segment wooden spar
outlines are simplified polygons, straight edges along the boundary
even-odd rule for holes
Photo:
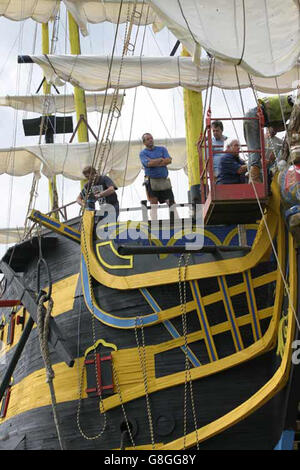
[[[125,245],[120,245],[118,248],[118,253],[121,255],[144,254],[166,254],[173,253],[177,254],[188,253],[206,253],[219,254],[222,252],[250,252],[252,247],[248,246],[238,246],[216,245],[212,245],[204,246],[197,248],[189,248],[183,245],[179,246],[157,246]]]
[[[197,149],[197,143],[203,128],[203,110],[202,95],[201,93],[190,90],[184,88],[184,108],[185,112],[186,134],[187,155],[188,177],[191,202],[196,202],[200,203],[200,180],[199,157]],[[181,54],[183,56],[191,56],[184,47]]]
[[[49,178],[48,182],[49,188],[49,193],[51,210],[56,210],[58,207],[58,196],[56,180],[55,174],[53,177]],[[42,54],[49,54],[49,30],[48,23],[42,23]],[[49,95],[51,91],[51,86],[45,79],[43,82],[43,89],[44,95]],[[46,143],[53,143],[53,133],[46,133],[45,137],[46,139]],[[54,212],[53,217],[59,221],[59,217],[58,212]]]

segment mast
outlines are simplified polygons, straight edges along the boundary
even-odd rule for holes
[[[200,176],[199,157],[197,147],[197,142],[203,129],[203,111],[202,94],[188,89],[184,89],[184,107],[185,113],[186,135],[187,159],[189,190],[189,202],[194,203],[200,203]],[[187,57],[191,56],[183,46],[181,55]]]
[[[74,87],[74,97],[78,127],[77,130],[78,142],[89,142],[87,123],[87,115],[86,106],[85,93],[83,89],[78,87]],[[69,38],[70,46],[70,50],[71,54],[77,55],[81,55],[80,39],[79,32],[79,28],[73,17],[69,11],[68,12]],[[84,184],[84,180],[81,180],[81,189]],[[85,121],[82,120],[82,116],[83,117]]]
[[[56,180],[56,174],[50,179],[49,177],[49,193],[51,208],[53,210],[58,208],[58,196]],[[42,23],[42,54],[49,54],[49,30],[48,23]],[[50,123],[48,123],[47,128],[45,135],[45,140],[47,144],[54,143],[54,133]],[[47,83],[46,78],[43,83],[43,89],[44,95],[49,95],[51,90],[51,85]],[[59,217],[58,212],[54,213],[54,218],[58,219]]]
[[[71,54],[76,55],[80,55],[81,53],[79,30],[78,26],[70,12],[68,12],[69,35],[70,45],[70,50]],[[74,87],[74,97],[76,109],[77,123],[80,119],[82,115],[87,123],[87,113],[86,108],[85,93],[83,89],[78,87]],[[78,127],[78,142],[88,142],[88,130],[86,124],[81,119],[81,121]]]

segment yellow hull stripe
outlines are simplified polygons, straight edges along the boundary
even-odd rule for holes
[[[218,360],[218,356],[208,319],[207,318],[200,291],[199,287],[196,281],[191,281],[190,283],[192,294],[197,306],[197,312],[199,319],[205,342],[210,361],[214,361]]]
[[[222,294],[222,298],[225,309],[226,314],[231,326],[232,337],[235,345],[236,351],[240,351],[244,348],[243,343],[237,323],[233,307],[229,293],[226,281],[225,276],[218,276],[218,283]]]
[[[151,307],[152,307],[153,311],[160,312],[161,310],[158,304],[147,289],[141,289],[141,292],[144,297]],[[200,362],[192,351],[188,346],[187,348],[187,352],[185,346],[180,346],[185,355],[186,353],[189,360],[192,364],[194,366],[200,366],[201,364]],[[167,330],[173,337],[174,338],[180,338],[181,336],[174,326],[169,320],[164,320],[163,324]]]
[[[81,249],[87,264],[90,274],[100,283],[109,287],[123,290],[168,284],[178,281],[178,269],[174,268],[152,272],[132,275],[125,275],[119,276],[106,272],[100,264],[94,251],[92,236],[94,221],[94,215],[92,211],[85,211],[83,219],[81,242]],[[241,257],[189,266],[186,275],[186,280],[192,280],[230,274],[243,272],[253,267],[259,263],[271,246],[268,234],[263,221],[261,221],[252,250],[246,255]],[[272,187],[272,195],[266,215],[266,221],[270,229],[271,237],[274,238],[277,229],[280,212],[280,202],[278,186],[273,184]]]
[[[7,415],[4,419],[0,420],[0,424],[16,415],[44,406],[51,405],[49,389],[45,381],[46,377],[44,369],[40,369],[29,375],[12,387],[12,392]],[[114,363],[116,365],[120,388],[122,396],[139,384],[143,386],[143,377],[138,354],[137,349],[129,349],[112,352]],[[81,372],[84,358],[79,358],[73,368],[69,368],[63,363],[55,364],[53,367],[55,374],[54,384],[56,393],[57,402],[61,403],[78,399],[78,368]],[[147,354],[147,366],[151,364],[149,377],[151,380],[152,386],[159,379],[155,379],[154,362],[155,355],[172,349],[184,345],[184,338],[181,337],[155,346],[146,347]],[[212,335],[221,334],[229,329],[229,323],[225,322],[211,327]],[[189,344],[204,339],[203,331],[197,331],[189,334],[187,338]],[[273,312],[273,306],[258,312],[260,320],[271,317]],[[239,326],[249,324],[251,320],[250,315],[246,315],[238,318]],[[211,363],[203,366],[205,373],[201,376],[212,375]],[[82,398],[87,398],[86,394],[83,390]]]
[[[247,301],[249,312],[251,312],[252,318],[251,325],[252,323],[252,329],[254,340],[257,341],[262,335],[261,331],[260,324],[257,318],[257,308],[255,296],[253,287],[253,283],[250,270],[249,270],[243,273],[243,275],[244,282],[246,289],[246,293]]]
[[[75,293],[77,284],[79,278],[79,274],[76,274],[61,280],[53,284],[52,292],[52,296],[54,303],[52,312],[52,316],[56,317],[60,315],[73,309]],[[11,345],[6,345],[8,330],[8,323],[4,328],[4,333],[3,340],[4,346],[0,352],[0,357],[5,354],[17,344],[21,336],[22,332],[22,325],[15,324],[15,328],[14,337],[13,341]],[[25,325],[28,320],[29,316],[29,312],[26,312],[25,317]],[[19,310],[16,315],[21,314],[21,310]],[[49,289],[45,288],[44,290],[46,291]],[[36,324],[32,327],[35,328]]]
[[[274,375],[266,384],[246,401],[230,412],[220,418],[197,430],[197,439],[196,432],[189,433],[185,439],[185,444],[187,448],[195,445],[197,441],[201,442],[227,429],[248,416],[268,401],[286,385],[288,379],[291,363],[291,359],[292,349],[291,345],[294,337],[295,325],[295,320],[292,306],[296,308],[297,292],[296,249],[294,242],[291,235],[289,235],[290,271],[290,292],[293,305],[289,305],[287,336],[282,362]],[[184,444],[183,437],[163,446],[162,450],[178,450],[183,448]]]
[[[219,372],[253,358],[267,351],[273,347],[277,331],[282,306],[283,290],[283,282],[278,268],[276,282],[276,292],[274,305],[271,309],[273,312],[272,320],[264,336],[246,349],[239,351],[232,355],[190,370],[192,381],[207,376]],[[184,383],[185,372],[179,372],[174,374],[158,378],[153,382],[149,381],[148,384],[149,393],[164,389]],[[283,221],[280,218],[278,238],[278,256],[281,266],[284,266],[284,243],[285,237]],[[144,390],[143,386],[137,386],[123,392],[122,399],[124,403],[144,395]],[[120,405],[119,398],[115,396],[104,399],[105,408],[109,409]],[[243,324],[242,316],[236,319],[238,327]],[[146,350],[153,350],[153,354],[158,352],[150,345]],[[248,323],[251,323],[251,315],[247,314]],[[215,334],[215,327],[211,327],[212,334]],[[226,325],[230,324],[229,320]],[[220,328],[219,324],[216,328]]]

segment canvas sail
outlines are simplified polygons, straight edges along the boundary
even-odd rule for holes
[[[123,23],[131,19],[135,25],[140,25],[152,24],[153,31],[159,31],[164,25],[159,16],[151,7],[148,2],[129,0],[122,2],[122,6],[120,0],[103,0],[99,1],[91,0],[62,0],[67,9],[72,15],[80,28],[83,35],[88,35],[88,23],[100,23],[106,21],[114,23],[118,22]],[[59,10],[60,0],[0,0],[0,15],[15,21],[21,21],[30,18],[38,22],[45,23],[54,19]]]
[[[0,97],[0,106],[7,106],[15,109],[42,114],[71,113],[75,112],[75,108],[74,95],[31,95],[25,96],[19,95],[13,96],[9,95],[4,97]],[[85,94],[86,106],[87,112],[102,112],[106,113],[109,112],[112,102],[113,95],[111,94],[91,94]],[[116,104],[119,109],[121,109],[123,102],[123,96],[116,96]]]
[[[0,0],[0,16],[3,16],[11,20],[18,21],[22,21],[26,19],[30,18],[38,22],[45,23],[49,21],[54,19],[59,9],[60,1],[58,0]]]
[[[24,234],[24,228],[19,227],[21,228],[0,228],[0,244],[9,244],[22,242],[21,241]]]
[[[61,87],[67,81],[88,91],[102,91],[108,88],[113,88],[118,86],[123,89],[142,86],[159,89],[166,89],[181,86],[198,92],[207,88],[210,64],[208,59],[201,60],[201,65],[197,66],[191,57],[124,57],[123,61],[121,77],[119,82],[120,57],[114,57],[109,81],[109,68],[111,60],[110,56],[90,56],[50,55],[48,56],[30,56],[33,62],[42,67],[44,74],[49,82]],[[281,93],[288,92],[297,87],[299,72],[299,66],[297,63],[292,69],[280,76],[277,80],[263,77],[253,77],[254,87],[259,91],[267,93]],[[232,64],[221,61],[216,61],[214,77],[214,85],[226,89],[239,89],[235,68]],[[250,86],[248,73],[240,67],[237,67],[240,87],[245,88]]]
[[[61,144],[60,143],[49,145],[45,144],[43,145],[25,146],[12,149],[0,149],[0,174],[4,173],[16,176],[23,176],[34,172],[37,176],[41,172],[48,177],[52,177],[55,175],[62,175],[67,178],[74,180],[78,180],[82,179],[82,169],[86,166],[92,164],[95,154],[96,143]],[[106,174],[109,174],[118,186],[125,186],[131,184],[136,178],[141,170],[141,165],[139,157],[139,153],[144,147],[142,141],[133,141],[129,143],[126,141],[115,141],[112,144],[109,154],[102,159],[101,171]],[[157,139],[155,144],[166,146],[173,159],[172,164],[167,167],[171,170],[178,170],[184,168],[186,164],[186,143],[184,138],[171,139]],[[97,148],[98,163],[101,161],[101,155],[102,149],[99,145]]]
[[[114,23],[118,22],[123,23],[130,20],[137,25],[147,25],[152,24],[153,30],[156,32],[162,29],[164,25],[159,15],[153,10],[148,1],[133,1],[124,1],[120,10],[121,3],[120,1],[112,0],[102,0],[98,2],[90,0],[63,0],[68,10],[72,15],[79,26],[83,35],[88,34],[87,23],[100,23],[104,21],[108,21]]]
[[[293,68],[300,54],[299,2],[294,0],[274,0],[270,1],[254,0],[192,0],[152,0],[151,3],[167,26],[193,56],[198,44],[202,46],[214,56],[235,64],[239,64],[248,71],[256,75],[269,77],[280,75],[287,72]]]

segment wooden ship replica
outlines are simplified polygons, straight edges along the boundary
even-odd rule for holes
[[[238,185],[215,185],[212,165],[211,122],[216,117],[209,108],[203,124],[202,90],[220,82],[223,70],[232,69],[231,80],[224,87],[233,88],[233,75],[238,69],[242,88],[252,84],[253,90],[272,91],[271,79],[247,74],[247,35],[240,64],[234,66],[218,59],[225,52],[211,54],[203,66],[197,65],[189,55],[166,58],[169,73],[179,65],[183,68],[178,84],[184,86],[187,129],[187,154],[192,204],[203,203],[204,227],[199,226],[195,214],[191,214],[190,232],[183,231],[185,219],[172,219],[167,236],[164,224],[148,220],[148,205],[141,206],[141,220],[133,225],[128,222],[116,222],[111,239],[101,239],[94,229],[96,213],[85,210],[80,218],[68,219],[55,199],[55,177],[49,178],[53,194],[53,212],[45,214],[33,209],[29,217],[34,223],[24,239],[10,248],[0,262],[2,279],[0,337],[2,344],[0,367],[0,449],[142,449],[146,450],[223,449],[269,449],[293,447],[299,400],[299,368],[297,358],[297,345],[300,308],[299,285],[300,266],[299,243],[299,189],[298,139],[299,105],[296,101],[287,131],[286,161],[290,164],[277,170],[269,188],[264,153],[264,123],[261,114],[257,116],[260,129],[263,182]],[[132,24],[163,21],[186,47],[196,38],[195,24],[189,15],[189,0],[181,1],[190,28],[176,22],[178,7],[168,13],[168,2],[125,2],[127,29],[122,58],[115,57],[111,69],[106,65],[105,80],[101,75],[101,58],[91,58],[86,74],[92,81],[85,88],[78,37],[85,24],[79,13],[89,20],[89,8],[108,19],[110,2],[87,2],[64,2],[69,9],[71,48],[70,56],[52,56],[47,47],[47,19],[43,19],[44,56],[22,56],[18,61],[39,63],[45,75],[44,92],[49,99],[50,85],[58,78],[74,84],[77,107],[79,144],[69,144],[74,152],[87,146],[87,121],[83,88],[101,90],[97,78],[114,90],[111,102],[116,103],[125,85],[115,70],[145,59],[128,57]],[[39,120],[40,132],[46,134],[47,144],[39,147],[43,155],[53,148],[53,121],[47,113]],[[299,72],[297,64],[288,70],[289,79],[277,71],[280,92],[292,91],[284,84]],[[252,12],[239,10],[240,26],[251,24]],[[101,171],[106,145],[102,141],[95,166]],[[81,171],[97,152],[97,142],[80,164]],[[196,249],[189,243],[190,235],[202,237],[203,245]],[[115,2],[114,22],[120,21],[121,2]],[[134,78],[136,85],[148,82],[146,61],[143,78]],[[203,15],[212,8],[208,1],[199,1]],[[140,235],[135,239],[122,236],[131,229]],[[288,2],[286,9],[299,9],[295,2]],[[54,1],[48,20],[59,3]],[[11,17],[8,6],[1,14]],[[120,169],[111,167],[114,178]],[[202,138],[197,151],[196,144],[202,132]],[[28,133],[35,125],[28,122]],[[191,78],[183,73],[188,68]]]

